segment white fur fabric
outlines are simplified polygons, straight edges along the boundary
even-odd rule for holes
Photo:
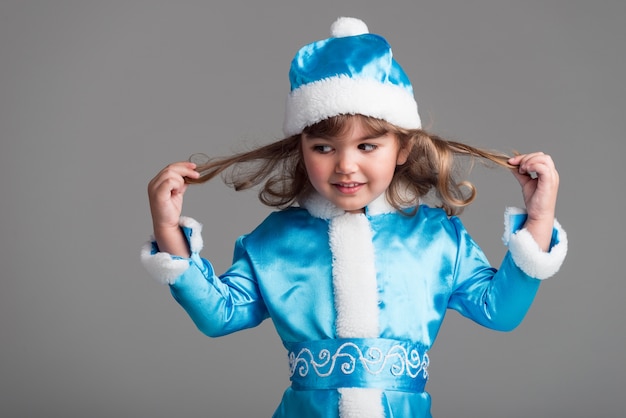
[[[557,220],[554,221],[554,227],[558,232],[559,243],[555,245],[547,252],[543,251],[536,242],[528,230],[524,228],[514,232],[514,226],[510,216],[526,214],[524,210],[516,208],[508,208],[505,212],[505,229],[503,240],[508,247],[514,262],[523,272],[532,277],[543,280],[553,276],[560,268],[566,256],[568,248],[568,242],[567,235]]]
[[[287,99],[283,130],[286,136],[298,134],[306,127],[333,116],[341,114],[360,114],[385,120],[397,126],[409,129],[417,129],[421,127],[421,122],[418,112],[417,104],[412,94],[407,90],[397,85],[389,83],[381,83],[376,80],[367,78],[354,78],[343,75],[324,79],[301,86],[290,93]]]
[[[159,282],[163,284],[174,284],[177,278],[187,270],[190,264],[189,259],[181,258],[173,258],[169,253],[163,252],[152,253],[154,239],[152,238],[142,246],[141,253],[141,260],[148,273]],[[203,246],[203,241],[201,235],[202,225],[192,218],[186,217],[181,217],[179,223],[181,227],[188,228],[191,232],[188,244],[192,253],[199,253]]]
[[[379,334],[379,322],[378,293],[372,232],[366,215],[345,213],[330,220],[329,235],[330,245],[333,256],[333,282],[336,312],[336,324],[337,336],[341,338],[377,338]],[[341,418],[383,418],[382,391],[377,389],[357,388],[340,388],[339,414]]]
[[[368,219],[362,214],[346,214],[331,219],[329,233],[330,245],[333,257],[333,283],[336,311],[336,327],[338,338],[375,338],[379,336],[379,321],[378,296],[376,272],[374,261],[374,249],[372,241],[372,234]]]
[[[364,388],[342,388],[338,390],[340,394],[339,405],[340,418],[385,418],[384,409],[382,403],[382,391],[378,389]]]

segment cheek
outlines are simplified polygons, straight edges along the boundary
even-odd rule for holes
[[[303,159],[306,171],[309,178],[310,182],[314,184],[322,178],[324,171],[322,162],[317,158],[313,155],[308,153],[303,154]]]
[[[392,180],[395,172],[395,167],[394,165],[393,169],[388,167],[387,169],[383,171],[379,171],[379,175],[378,178],[380,181],[380,183],[385,185],[385,188],[388,187]]]
[[[381,177],[382,179],[389,180],[393,177],[398,164],[397,158],[397,154],[390,151],[389,153],[381,157],[376,163],[371,165],[371,169]]]

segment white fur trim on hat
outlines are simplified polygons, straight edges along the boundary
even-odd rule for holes
[[[385,120],[390,123],[406,129],[418,129],[422,126],[414,97],[405,89],[394,84],[382,83],[372,79],[343,76],[339,76],[320,80],[304,85],[293,91],[287,97],[285,121],[283,129],[287,136],[298,134],[306,127],[331,117],[341,114],[359,114]]]

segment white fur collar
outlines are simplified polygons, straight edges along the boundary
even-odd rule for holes
[[[346,213],[344,210],[337,207],[328,200],[315,191],[308,196],[302,199],[300,206],[308,210],[312,216],[323,219],[331,219]],[[366,207],[366,214],[372,216],[396,212],[397,211],[386,198],[386,193],[383,193],[373,201]]]

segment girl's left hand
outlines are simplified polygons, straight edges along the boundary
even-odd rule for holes
[[[528,217],[525,226],[533,236],[535,240],[545,252],[549,249],[554,221],[559,181],[559,176],[551,157],[541,152],[517,155],[507,161],[518,168],[511,170],[522,187],[523,197]]]

